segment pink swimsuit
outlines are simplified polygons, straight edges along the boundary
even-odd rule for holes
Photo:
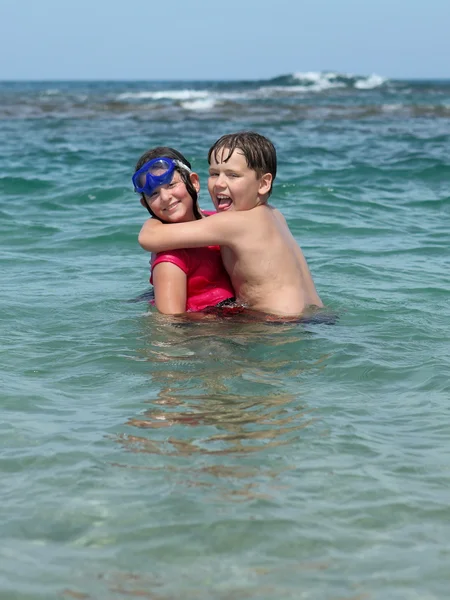
[[[180,268],[187,276],[187,290],[186,310],[195,312],[218,304],[223,301],[234,297],[235,293],[228,275],[223,265],[219,245],[206,247],[183,249],[161,252],[157,254],[152,266],[153,269],[158,263],[169,262]],[[209,216],[216,213],[209,211],[203,211],[204,215]],[[153,283],[151,275],[149,283]]]
[[[199,311],[234,297],[234,291],[229,277],[222,263],[219,245],[206,247],[183,249],[158,253],[152,267],[153,269],[158,263],[167,262],[177,265],[187,276],[187,294],[186,311]],[[207,211],[202,211],[208,216],[215,213]],[[150,277],[150,283],[154,283]]]
[[[160,263],[167,262],[177,265],[187,276],[187,292],[186,311],[199,311],[210,306],[214,306],[227,299],[234,297],[234,291],[231,282],[222,262],[219,245],[199,248],[182,249],[158,253],[153,264],[153,268]],[[150,283],[154,283],[150,277]]]

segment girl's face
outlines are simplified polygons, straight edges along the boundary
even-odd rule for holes
[[[167,223],[178,223],[191,221],[195,220],[193,209],[193,201],[179,172],[175,170],[172,180],[169,184],[162,185],[158,188],[150,195],[145,195],[146,202],[156,217]],[[194,187],[198,192],[200,188],[198,175],[193,173],[189,176]],[[140,201],[144,206],[144,200]]]

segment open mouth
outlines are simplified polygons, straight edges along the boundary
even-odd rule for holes
[[[220,211],[224,211],[229,209],[232,204],[232,200],[229,196],[221,195],[217,195],[216,197],[217,205],[217,209]]]

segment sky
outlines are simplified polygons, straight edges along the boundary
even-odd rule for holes
[[[333,71],[350,74],[367,75],[375,73],[384,77],[405,79],[450,78],[450,0],[189,0],[74,0],[0,0],[0,80],[207,80],[266,79],[286,74],[314,71]]]

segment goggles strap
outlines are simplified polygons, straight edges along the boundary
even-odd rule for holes
[[[192,173],[192,170],[186,165],[180,161],[176,159],[172,159],[175,164],[175,165],[184,170],[190,174]]]

